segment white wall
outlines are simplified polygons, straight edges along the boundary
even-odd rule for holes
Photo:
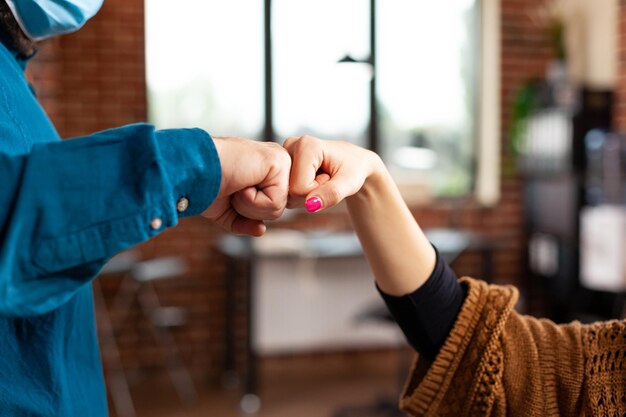
[[[372,322],[359,324],[356,319],[362,312],[373,306],[383,306],[382,301],[375,288],[372,275],[364,258],[352,259],[318,259],[260,260],[257,266],[253,292],[255,300],[254,312],[255,328],[254,345],[259,354],[274,354],[313,351],[335,350],[347,348],[370,348],[402,345],[405,341],[397,325]]]

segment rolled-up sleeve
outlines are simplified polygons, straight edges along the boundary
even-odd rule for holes
[[[114,129],[67,141],[36,144],[28,155],[0,155],[0,304],[0,315],[25,316],[45,313],[64,303],[83,285],[96,275],[104,263],[116,253],[144,241],[177,224],[178,218],[199,214],[211,204],[218,194],[221,180],[221,167],[213,141],[207,133],[198,129],[179,129],[158,131],[148,124],[137,124]]]

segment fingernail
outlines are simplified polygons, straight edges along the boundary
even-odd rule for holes
[[[318,211],[322,208],[322,201],[320,198],[316,197],[310,197],[305,203],[305,207],[307,211],[312,213]]]

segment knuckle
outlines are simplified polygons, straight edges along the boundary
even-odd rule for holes
[[[288,197],[286,191],[283,196],[283,194],[282,194],[268,201],[267,207],[266,208],[270,211],[279,211],[284,209],[287,203]]]
[[[291,143],[291,147],[294,152],[297,152],[301,149],[303,142],[301,137],[297,138],[292,138]]]
[[[278,154],[283,152],[284,148],[276,143],[272,142],[268,142],[264,144],[264,151],[266,155],[266,156],[271,158]]]
[[[342,198],[341,190],[338,187],[334,186],[329,186],[327,190],[327,200],[328,198],[327,204],[336,205]]]
[[[301,142],[303,147],[312,148],[318,147],[321,142],[318,138],[312,136],[306,135],[302,137],[300,142]]]
[[[320,140],[314,137],[310,136],[302,136],[292,140],[289,145],[289,153],[292,157],[296,158],[301,157],[305,155],[312,154],[316,153],[317,149],[319,148]]]
[[[279,219],[282,215],[284,211],[284,208],[280,208],[282,209],[275,210],[269,214],[269,216],[268,220],[275,220]]]
[[[314,138],[313,137],[308,135],[303,135],[305,136],[300,136],[297,140],[296,144],[300,147],[306,146],[311,143]]]
[[[283,147],[277,143],[275,142],[266,142],[266,145],[270,148],[271,148],[275,151],[282,151],[283,149]]]
[[[264,143],[264,148],[265,152],[269,155],[274,155],[281,154],[286,151],[285,150],[282,146],[277,143],[273,142],[268,142]]]
[[[266,152],[265,157],[266,162],[278,168],[282,169],[286,168],[288,169],[291,165],[291,157],[287,150],[281,146],[277,144],[273,144],[268,147]]]
[[[283,147],[288,148],[298,141],[298,138],[294,137],[288,137],[283,143]]]
[[[291,157],[288,151],[284,148],[279,146],[279,154],[278,152],[279,157],[283,163],[290,163],[291,161]]]
[[[289,190],[288,190],[290,195],[299,197],[303,197],[310,191],[309,186],[304,183],[300,180],[300,181],[291,182],[289,185]]]

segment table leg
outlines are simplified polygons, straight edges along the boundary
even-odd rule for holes
[[[225,388],[230,389],[236,388],[239,384],[239,378],[236,363],[236,348],[235,331],[236,299],[236,287],[237,273],[235,259],[226,255],[225,262],[225,285],[226,289],[225,310],[225,327],[224,331],[225,339],[224,365],[225,371],[222,377],[222,383]]]
[[[247,266],[246,273],[246,293],[247,298],[246,321],[247,330],[246,335],[246,368],[245,393],[241,400],[240,405],[243,412],[250,414],[255,414],[260,410],[261,402],[258,393],[258,360],[254,347],[254,280],[255,260],[253,256]]]

